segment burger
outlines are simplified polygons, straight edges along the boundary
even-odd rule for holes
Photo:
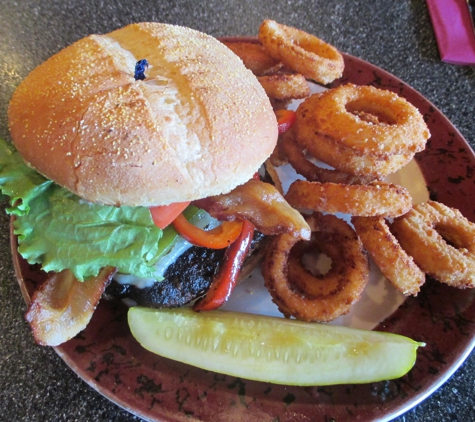
[[[158,23],[141,23],[127,26],[105,35],[92,35],[78,41],[53,56],[30,73],[14,92],[7,112],[13,146],[4,142],[0,166],[0,189],[11,198],[8,212],[14,215],[14,232],[18,239],[18,252],[28,263],[38,265],[50,275],[47,282],[32,299],[27,315],[38,343],[55,345],[76,334],[69,332],[50,341],[42,339],[40,324],[48,298],[68,285],[80,289],[90,312],[76,304],[80,312],[92,314],[99,296],[127,298],[147,306],[181,306],[207,294],[232,246],[241,241],[246,231],[253,238],[241,252],[240,264],[250,260],[250,252],[259,250],[258,243],[268,235],[289,232],[301,237],[309,236],[309,228],[298,212],[291,208],[275,188],[259,179],[259,171],[275,147],[278,135],[276,118],[269,100],[256,78],[226,46],[212,37],[188,28]],[[85,287],[91,279],[95,288]]]

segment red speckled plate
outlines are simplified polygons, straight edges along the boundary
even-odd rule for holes
[[[406,376],[397,380],[370,384],[304,388],[273,385],[239,379],[202,370],[159,357],[146,351],[132,338],[126,320],[126,308],[119,304],[102,301],[86,330],[56,350],[69,366],[91,386],[117,404],[142,418],[155,421],[262,421],[347,420],[350,414],[352,419],[360,421],[389,420],[406,411],[426,397],[452,374],[473,348],[475,331],[475,290],[458,290],[428,279],[417,298],[408,298],[395,313],[380,323],[376,329],[398,333],[426,343],[426,347],[419,349],[416,365]],[[459,209],[470,221],[475,221],[475,155],[461,135],[438,110],[418,93],[389,73],[354,57],[345,54],[345,73],[336,84],[352,83],[362,85],[368,84],[397,92],[419,108],[428,123],[432,136],[425,151],[417,155],[416,159],[425,178],[431,198]],[[14,253],[17,273],[25,299],[43,276]]]

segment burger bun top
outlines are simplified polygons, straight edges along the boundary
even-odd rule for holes
[[[10,131],[13,142],[25,161],[43,175],[88,201],[110,205],[153,206],[194,200],[227,192],[249,180],[274,149],[277,138],[277,124],[270,102],[256,78],[228,48],[212,37],[188,28],[158,23],[141,23],[130,25],[105,35],[92,35],[78,41],[56,54],[31,72],[14,93],[8,111]],[[149,61],[144,80],[134,79],[135,63],[143,58]]]

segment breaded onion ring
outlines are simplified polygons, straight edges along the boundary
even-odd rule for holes
[[[223,43],[237,55],[243,62],[246,68],[252,71],[256,76],[260,76],[276,72],[282,67],[282,63],[280,61],[273,58],[265,52],[264,48],[259,44],[248,42],[231,42],[224,41]]]
[[[391,155],[383,158],[370,154],[359,155],[353,150],[342,145],[339,145],[329,138],[317,135],[310,129],[311,136],[307,136],[301,129],[300,125],[296,128],[298,135],[297,139],[302,148],[316,158],[340,171],[366,177],[372,177],[376,179],[382,179],[389,175],[394,173],[409,163],[415,155],[412,153]]]
[[[404,295],[412,295],[416,296],[420,290],[420,286],[425,282],[425,274],[414,262],[413,258],[404,251],[397,240],[391,232],[384,218],[380,217],[352,217],[351,221],[363,245],[385,277]]]
[[[416,107],[395,93],[370,86],[358,86],[351,84],[347,84],[326,91],[319,95],[313,103],[311,111],[312,127],[315,133],[354,150],[360,154],[375,154],[381,158],[388,155],[414,153],[422,151],[430,134],[422,116]],[[366,115],[372,115],[374,119],[367,119]],[[374,123],[375,118],[379,123]]]
[[[316,105],[319,101],[319,95],[312,95],[303,102],[298,108],[296,114],[295,130],[297,143],[310,154],[316,158],[343,172],[377,179],[381,179],[395,172],[410,162],[414,155],[414,152],[406,151],[400,154],[377,154],[377,150],[370,153],[364,154],[328,136],[322,135],[318,133],[314,112]]]
[[[302,99],[308,97],[310,94],[310,88],[306,79],[300,74],[277,73],[265,76],[260,76],[257,78],[260,83],[269,97],[280,101],[292,99]]]
[[[344,65],[344,61],[342,56],[335,48],[316,37],[298,29],[280,24],[272,20],[264,20],[259,29],[258,37],[267,52],[274,58],[283,62],[286,66],[295,71],[302,74],[307,78],[323,84],[327,84],[342,76]]]
[[[338,170],[325,168],[318,166],[310,161],[309,160],[306,155],[306,151],[296,142],[294,132],[295,131],[291,130],[279,141],[279,146],[285,155],[289,164],[294,168],[296,172],[303,176],[309,181],[328,182],[347,184],[365,184],[373,181],[377,178],[371,175],[367,176],[362,176],[343,172]]]
[[[365,217],[375,216],[390,217],[397,217],[409,211],[412,206],[412,198],[406,188],[398,185],[381,182],[373,182],[367,185],[346,185],[342,184],[313,182],[298,180],[291,184],[285,198],[292,207],[330,213],[342,213]]]
[[[394,220],[391,229],[403,248],[412,256],[419,267],[428,274],[438,280],[449,285],[460,288],[475,288],[475,224],[469,221],[457,210],[434,201],[415,205],[407,214]]]
[[[314,275],[301,264],[302,255],[296,263],[296,256],[292,250],[294,246],[302,251],[306,249],[305,242],[302,250],[298,240],[289,235],[281,235],[274,238],[265,259],[263,266],[263,274],[267,288],[280,311],[287,317],[294,317],[300,320],[326,322],[345,314],[350,310],[351,305],[358,300],[369,279],[369,263],[361,243],[353,229],[344,221],[334,216],[316,213],[306,218],[313,232],[310,244],[332,259],[331,269],[325,275]],[[292,267],[289,266],[289,255],[292,255]]]

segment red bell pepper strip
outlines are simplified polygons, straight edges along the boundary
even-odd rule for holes
[[[280,109],[275,112],[277,118],[278,128],[278,133],[281,134],[287,131],[294,123],[296,119],[296,114],[293,110]]]
[[[239,221],[224,221],[217,227],[208,231],[203,230],[189,222],[182,213],[171,223],[178,234],[194,245],[215,249],[222,249],[231,245],[239,236],[242,229],[243,223]]]
[[[212,281],[209,289],[205,296],[197,300],[192,308],[196,311],[207,311],[216,309],[223,305],[228,299],[237,283],[241,267],[248,253],[253,236],[254,230],[254,225],[248,221],[244,221],[241,233],[237,240],[229,246],[225,253],[224,260],[218,272],[214,277]]]

